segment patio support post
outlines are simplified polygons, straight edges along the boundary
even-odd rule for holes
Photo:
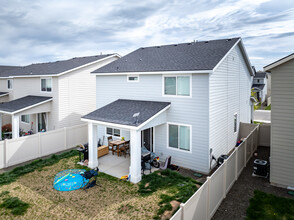
[[[2,115],[0,112],[0,142],[2,139]]]
[[[92,123],[88,123],[88,146],[89,158],[88,167],[93,169],[94,168],[98,167],[98,163],[97,146],[97,125],[95,125]]]
[[[134,130],[130,130],[130,174],[131,179],[130,179],[132,183],[137,183],[141,181],[141,131]]]
[[[18,138],[19,136],[19,122],[20,124],[19,119],[19,115],[12,115],[12,138]]]

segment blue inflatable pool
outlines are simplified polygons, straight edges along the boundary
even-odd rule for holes
[[[79,189],[85,186],[85,185],[90,181],[86,179],[80,174],[82,174],[87,171],[83,169],[69,169],[60,172],[55,176],[53,186],[56,190],[61,191],[70,191]]]

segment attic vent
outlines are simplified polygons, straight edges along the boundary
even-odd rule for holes
[[[191,45],[191,43],[186,44],[189,45]]]
[[[117,71],[119,69],[118,65],[117,67]]]
[[[178,46],[176,43],[174,46]]]
[[[205,41],[205,43],[209,43],[209,41]]]
[[[233,39],[228,39],[225,41],[231,41]]]
[[[142,61],[141,57],[139,60]]]
[[[127,62],[127,60],[124,61]]]
[[[143,49],[144,49],[144,47],[140,48]]]
[[[157,46],[157,48],[160,48],[160,46]]]

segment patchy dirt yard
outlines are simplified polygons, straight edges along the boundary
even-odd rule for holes
[[[269,178],[254,177],[252,176],[253,168],[253,163],[255,159],[261,159],[269,161],[269,156],[270,148],[266,147],[258,147],[257,156],[253,156],[249,162],[246,167],[242,172],[239,178],[235,183],[215,214],[212,219],[215,220],[232,219],[237,220],[246,218],[246,211],[249,205],[249,201],[254,195],[254,190],[259,190],[268,193],[273,194],[280,197],[285,197],[289,198],[294,199],[294,196],[287,194],[287,190],[285,189],[272,186],[269,182]]]
[[[162,195],[170,193],[163,189],[155,190],[152,194],[145,196],[140,195],[138,191],[140,185],[135,185],[109,176],[100,172],[97,179],[98,186],[85,190],[78,190],[66,192],[62,192],[58,191],[53,188],[53,181],[56,174],[63,170],[73,168],[81,168],[76,166],[77,156],[63,159],[53,165],[44,167],[33,172],[27,173],[8,185],[4,185],[0,186],[0,192],[9,191],[11,196],[16,197],[25,202],[31,204],[25,215],[16,217],[4,210],[0,208],[0,219],[91,219],[151,219],[158,214],[158,210],[161,208],[160,203]],[[171,205],[174,212],[180,203],[175,204],[175,200]],[[165,211],[163,215],[171,216]]]

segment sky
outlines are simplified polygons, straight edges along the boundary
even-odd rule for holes
[[[186,42],[241,37],[252,65],[261,71],[264,66],[294,52],[294,0],[288,0],[159,0],[137,1],[131,0],[52,0],[48,1],[34,0],[0,0],[0,65],[27,65],[33,63],[55,61],[74,57],[113,53],[117,53],[123,56],[140,47],[180,43]]]

